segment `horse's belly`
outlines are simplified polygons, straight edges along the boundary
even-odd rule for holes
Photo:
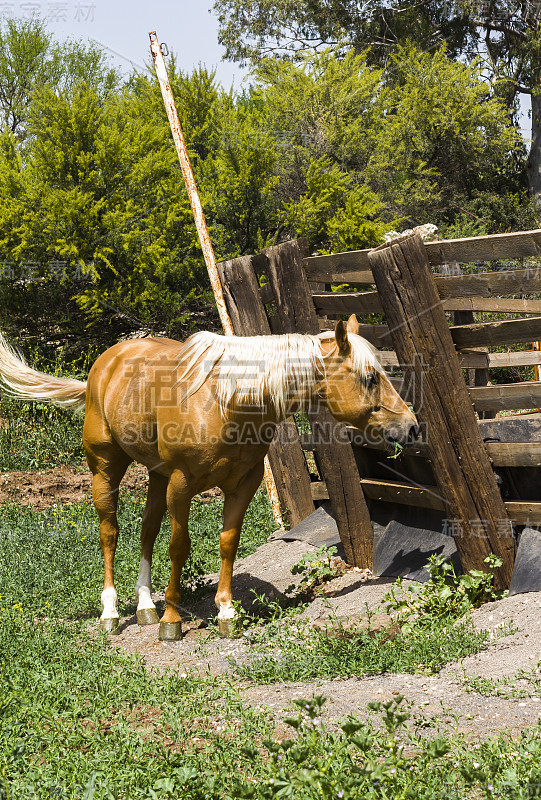
[[[155,470],[160,463],[160,459],[158,443],[157,425],[155,417],[147,415],[128,414],[121,408],[109,409],[108,422],[112,435],[125,452],[135,461]]]

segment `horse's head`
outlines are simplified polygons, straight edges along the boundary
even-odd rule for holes
[[[358,335],[358,322],[353,314],[346,325],[340,320],[336,325],[334,334],[320,334],[325,366],[325,377],[318,386],[318,394],[336,419],[351,424],[362,432],[367,441],[406,444],[418,437],[417,419],[392,386],[379,361],[375,350],[368,342]]]

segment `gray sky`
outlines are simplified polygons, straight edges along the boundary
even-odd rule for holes
[[[156,30],[159,40],[168,44],[170,50],[178,55],[180,68],[190,70],[200,62],[217,68],[218,80],[228,88],[233,82],[238,89],[244,73],[235,65],[222,61],[223,49],[217,42],[217,18],[207,10],[212,7],[212,0],[156,0],[152,2],[139,0],[37,0],[0,0],[0,15],[23,17],[35,14],[47,20],[49,30],[59,39],[70,37],[93,40],[108,49],[115,64],[131,71],[130,62],[140,67],[150,59],[148,32]]]

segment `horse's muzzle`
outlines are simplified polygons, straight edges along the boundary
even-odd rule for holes
[[[394,427],[385,434],[385,441],[392,446],[396,445],[407,446],[412,444],[420,437],[420,428],[416,423],[408,426]]]
[[[413,424],[410,428],[407,439],[406,444],[412,444],[419,439],[420,435],[420,428],[417,424]]]

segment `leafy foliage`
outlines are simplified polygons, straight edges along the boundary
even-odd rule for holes
[[[320,252],[337,252],[377,245],[390,225],[386,225],[379,220],[378,214],[385,207],[366,186],[351,188],[353,178],[324,156],[316,161],[311,161],[306,174],[307,189],[297,202],[284,203],[284,209],[279,216],[294,232],[297,237],[307,236],[310,246]]]
[[[0,133],[12,135],[19,143],[28,137],[27,123],[36,93],[44,86],[53,85],[62,90],[66,90],[80,82],[92,83],[100,94],[106,94],[119,84],[119,75],[107,65],[100,47],[70,41],[62,45],[54,41],[42,22],[35,16],[28,20],[16,20],[9,17],[5,18],[0,29]]]
[[[539,81],[541,72],[540,45],[540,14],[528,0],[510,3],[505,0],[491,0],[481,4],[472,0],[434,0],[417,6],[402,0],[384,6],[373,0],[361,4],[352,0],[311,0],[271,2],[263,0],[254,5],[240,0],[216,0],[214,7],[218,14],[220,26],[219,37],[229,59],[257,64],[262,57],[272,55],[294,60],[319,51],[325,44],[340,52],[349,49],[366,54],[372,64],[386,65],[398,49],[410,42],[427,55],[445,44],[452,59],[459,64],[481,57],[490,83],[496,95],[502,99],[510,115],[517,119],[519,92],[531,96],[532,141],[524,175],[532,195],[538,197],[541,190],[541,129]]]
[[[464,616],[472,609],[484,603],[500,598],[502,594],[494,590],[494,570],[501,566],[501,559],[491,554],[485,560],[488,566],[487,571],[473,569],[465,574],[457,574],[453,562],[445,562],[441,556],[431,555],[427,567],[431,578],[425,583],[411,583],[405,587],[402,579],[398,579],[393,585],[387,597],[389,611],[398,612],[404,623],[431,627],[436,620],[457,619]]]
[[[170,78],[218,260],[232,258],[298,235],[307,235],[312,249],[321,252],[377,245],[388,227],[403,219],[416,224],[428,220],[455,233],[474,217],[486,232],[506,229],[510,220],[535,222],[535,210],[526,202],[519,172],[524,165],[524,151],[501,103],[493,97],[478,67],[453,61],[444,49],[424,54],[412,45],[403,45],[380,67],[355,52],[325,50],[295,63],[264,59],[253,72],[251,86],[238,95],[217,86],[213,72],[201,67],[189,75],[181,73],[174,58],[168,63]],[[57,61],[59,44],[37,23],[13,23],[5,30],[7,61],[0,58],[0,83],[9,86],[17,40],[32,42],[41,69],[27,69],[19,124],[9,124],[9,102],[0,138],[0,325],[4,328],[16,317],[28,329],[37,318],[42,326],[53,307],[55,322],[82,336],[84,325],[116,321],[110,331],[129,333],[138,328],[182,338],[203,321],[207,328],[216,324],[206,270],[157,82],[152,73],[134,73],[122,86],[98,48],[68,45],[68,68],[60,73]]]
[[[347,677],[374,675],[385,673],[415,673],[436,674],[445,663],[458,660],[484,649],[489,644],[490,636],[488,632],[475,630],[470,619],[453,624],[452,619],[434,620],[431,626],[413,623],[399,631],[375,631],[360,625],[354,628],[341,629],[339,625],[329,631],[316,631],[302,618],[295,619],[289,614],[289,625],[285,626],[281,617],[257,628],[250,629],[247,635],[253,648],[248,661],[235,667],[241,677],[257,683],[273,683],[312,680],[316,678],[333,680],[336,676]],[[503,631],[502,636],[510,632]]]
[[[268,0],[260,0],[256,5],[240,0],[216,0],[214,7],[220,23],[219,40],[225,46],[227,59],[256,63],[263,56],[273,54],[285,58],[295,58],[307,52],[317,51],[323,45],[351,47],[358,51],[371,49],[371,58],[380,62],[385,61],[392,46],[407,37],[413,39],[424,49],[431,50],[448,41],[453,49],[453,53],[464,52],[470,56],[475,39],[475,25],[466,13],[465,4],[432,2],[416,6],[400,1],[383,7],[376,0],[360,3],[355,0],[280,0],[272,3]]]
[[[300,583],[296,587],[293,585],[286,590],[287,595],[295,592],[296,595],[302,596],[311,592],[323,583],[335,577],[336,571],[334,560],[337,551],[336,547],[332,547],[328,548],[323,545],[317,551],[304,554],[300,561],[291,567],[291,574],[301,576]]]

